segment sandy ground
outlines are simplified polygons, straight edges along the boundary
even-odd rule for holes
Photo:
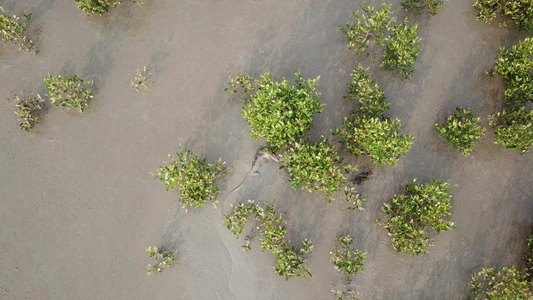
[[[502,81],[483,78],[483,70],[492,67],[499,46],[515,44],[524,34],[477,22],[469,1],[450,0],[437,17],[411,15],[400,11],[399,0],[392,4],[399,20],[406,16],[419,24],[422,44],[413,79],[408,82],[387,71],[379,70],[379,49],[373,57],[358,56],[347,49],[336,25],[351,20],[350,13],[356,10],[360,1],[342,0],[233,0],[157,0],[140,7],[125,1],[105,16],[85,17],[71,0],[3,0],[0,4],[13,13],[33,12],[34,18],[30,31],[38,45],[38,55],[20,52],[11,44],[0,45],[0,160],[0,299],[333,299],[329,289],[357,288],[362,299],[465,299],[471,274],[484,266],[499,266],[520,263],[523,245],[533,219],[533,154],[521,155],[493,144],[492,129],[467,159],[438,138],[433,126],[460,105],[474,109],[484,116],[502,109]],[[371,68],[392,105],[388,113],[405,121],[405,132],[415,136],[413,148],[397,167],[373,168],[374,176],[359,188],[369,197],[365,212],[350,212],[341,200],[328,205],[323,195],[293,190],[273,161],[264,161],[257,176],[248,176],[253,157],[263,142],[249,139],[249,129],[239,113],[241,104],[224,91],[228,72],[258,75],[269,69],[279,79],[301,69],[305,78],[321,76],[319,89],[327,106],[317,117],[308,138],[314,140],[339,125],[355,104],[342,100],[350,72],[360,63]],[[449,179],[453,187],[452,218],[458,228],[438,235],[429,254],[412,258],[395,252],[384,229],[376,225],[375,218],[384,217],[380,207],[409,180],[416,177],[421,183],[434,178]],[[274,255],[261,252],[256,244],[252,252],[242,252],[233,235],[220,224],[224,213],[230,212],[230,204],[251,199],[275,204],[289,224],[289,238],[295,243],[309,237],[316,245],[308,261],[314,277],[287,281],[273,273]],[[220,157],[233,167],[233,173],[221,184],[220,205],[185,213],[178,202],[178,191],[169,192],[150,175],[182,143],[211,161]],[[67,71],[96,81],[95,98],[83,114],[51,108],[31,134],[18,130],[13,104],[4,99],[16,94],[45,94],[42,77]],[[328,257],[339,234],[352,234],[356,247],[368,252],[364,271],[351,278],[351,284],[332,267]],[[176,265],[159,276],[147,277],[144,269],[150,261],[144,251],[150,245],[165,246],[179,251]],[[156,82],[149,92],[136,93],[129,87],[137,68],[150,67]],[[359,158],[359,165],[368,164],[368,159]],[[241,188],[228,194],[247,177]]]

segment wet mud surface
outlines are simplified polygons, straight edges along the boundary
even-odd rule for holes
[[[125,1],[104,16],[85,17],[70,0],[0,1],[2,6],[13,13],[33,12],[34,18],[30,31],[38,46],[38,54],[19,52],[13,44],[0,44],[0,94],[4,100],[14,94],[45,94],[42,77],[66,71],[96,81],[95,97],[83,114],[51,107],[31,134],[18,130],[13,103],[0,100],[0,299],[333,299],[330,289],[357,288],[361,299],[466,299],[470,275],[484,266],[500,266],[521,263],[521,255],[533,218],[533,154],[521,155],[494,144],[491,129],[467,158],[438,138],[434,123],[441,122],[459,106],[470,108],[485,116],[502,109],[503,82],[484,78],[483,71],[492,67],[499,46],[513,44],[525,36],[510,29],[479,23],[469,1],[450,0],[434,18],[401,12],[398,0],[392,4],[399,21],[406,16],[419,25],[422,44],[413,79],[408,81],[379,68],[379,48],[367,57],[348,50],[336,26],[351,19],[360,2],[344,0],[328,1],[318,0],[150,1],[142,8]],[[357,186],[367,196],[366,211],[351,212],[341,198],[329,205],[322,194],[292,189],[275,161],[263,160],[252,168],[252,162],[263,141],[250,139],[250,130],[239,113],[242,103],[224,91],[228,72],[258,75],[269,69],[277,79],[292,78],[296,68],[307,78],[320,77],[321,101],[328,104],[316,118],[308,138],[314,141],[339,126],[355,105],[342,99],[351,72],[359,64],[370,67],[378,84],[384,89],[391,106],[387,113],[404,121],[404,132],[415,136],[413,147],[396,167],[371,167],[372,174]],[[401,190],[406,180],[417,178],[420,183],[439,178],[450,180],[453,195],[451,219],[457,228],[435,236],[435,245],[426,256],[410,257],[395,252],[384,229],[376,225],[375,219],[384,217],[380,206]],[[296,244],[309,237],[316,245],[307,262],[314,276],[287,281],[274,273],[275,257],[253,244],[250,252],[241,252],[241,243],[220,223],[224,214],[230,212],[230,204],[250,199],[275,204],[288,223],[290,240]],[[151,175],[181,143],[212,162],[220,157],[232,167],[232,174],[222,182],[219,206],[184,212],[178,202],[178,191],[167,192]],[[349,286],[328,260],[338,235],[352,234],[356,248],[367,251],[364,271],[353,276]],[[178,250],[177,264],[159,276],[147,277],[144,268],[150,262],[144,250],[151,244]],[[150,91],[137,93],[129,87],[137,69],[147,65],[155,81]],[[361,166],[371,166],[367,158],[355,159],[341,150],[342,155]]]

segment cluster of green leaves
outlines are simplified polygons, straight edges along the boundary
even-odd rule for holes
[[[374,7],[369,6],[365,3],[359,7],[362,9],[362,14],[358,11],[351,14],[358,22],[338,25],[340,31],[344,33],[348,40],[348,45],[349,49],[356,49],[361,55],[367,48],[371,37],[374,38],[376,44],[383,46],[384,42],[383,36],[391,27],[393,22],[395,22],[395,18],[390,16],[392,13],[391,8],[391,4],[384,2],[376,12]]]
[[[152,259],[153,257],[156,263],[152,266],[150,263],[146,268],[148,275],[155,271],[160,274],[164,269],[170,268],[173,264],[173,262],[176,258],[176,250],[167,250],[163,248],[153,247],[150,246],[146,251]]]
[[[345,292],[343,292],[339,290],[331,290],[331,292],[337,299],[338,300],[345,300],[350,299],[355,300],[359,299],[357,297],[358,292],[354,290],[350,290]]]
[[[190,207],[203,207],[208,201],[216,205],[218,202],[215,197],[219,190],[219,186],[214,184],[216,180],[230,174],[224,170],[224,164],[220,158],[216,164],[211,164],[207,162],[205,158],[199,158],[190,151],[181,145],[177,153],[175,158],[169,154],[170,161],[164,166],[160,166],[157,170],[155,177],[165,184],[167,191],[178,186],[180,190],[180,201],[186,210]]]
[[[358,112],[363,115],[373,117],[381,117],[391,104],[385,101],[386,99],[384,92],[373,80],[367,68],[358,65],[358,68],[351,73],[352,81],[347,84],[348,88],[348,92],[344,94],[344,98],[351,101],[358,100]]]
[[[310,144],[308,141],[302,140],[290,146],[284,153],[280,154],[280,168],[285,168],[287,171],[287,178],[293,188],[296,189],[303,184],[302,189],[304,188],[311,192],[314,190],[326,192],[326,199],[334,200],[333,194],[341,189],[342,184],[350,170],[357,170],[349,165],[342,165],[343,161],[336,152],[335,148],[330,145],[327,139],[322,138],[316,144]]]
[[[533,299],[533,275],[532,271],[533,267],[533,234],[526,241],[526,251],[524,258],[526,265],[525,269],[522,271],[515,266],[510,266],[502,267],[499,271],[495,268],[484,268],[479,272],[474,274],[470,283],[471,291],[471,295],[470,299],[480,300],[481,299]]]
[[[251,136],[255,139],[262,136],[268,143],[268,150],[274,152],[279,150],[288,144],[292,144],[298,140],[312,127],[313,114],[320,113],[325,105],[321,104],[319,100],[319,94],[316,90],[319,77],[304,81],[300,71],[296,71],[295,87],[291,85],[291,81],[283,78],[281,82],[275,81],[269,72],[261,75],[262,81],[256,80],[247,75],[238,75],[229,81],[227,90],[236,93],[238,87],[243,87],[247,93],[243,99],[247,104],[240,112],[252,128]]]
[[[336,269],[348,275],[355,275],[359,270],[363,270],[364,261],[366,254],[364,251],[358,250],[352,251],[351,249],[353,246],[353,238],[348,235],[342,236],[336,239],[341,243],[341,250],[337,249],[329,253],[333,256],[331,256],[331,261],[334,265]]]
[[[361,55],[368,48],[370,37],[374,37],[376,44],[383,46],[386,43],[385,51],[380,66],[386,69],[398,69],[400,74],[409,79],[412,77],[413,71],[411,68],[418,56],[420,39],[417,34],[418,28],[417,24],[410,27],[406,18],[402,24],[393,26],[395,18],[390,16],[392,13],[389,3],[385,3],[375,12],[375,8],[364,4],[361,7],[363,13],[360,16],[359,11],[351,14],[357,19],[357,23],[343,24],[339,25],[339,30],[345,34],[348,40],[348,45],[349,49],[356,49]],[[436,14],[443,3],[439,0],[428,0],[427,6],[432,14]],[[410,7],[416,2],[423,3],[416,0],[407,0],[403,2]],[[384,35],[390,30],[394,31],[391,35],[384,39]],[[422,0],[424,4],[426,0]]]
[[[236,206],[232,206],[233,215],[225,215],[223,222],[224,226],[239,238],[239,235],[245,231],[245,225],[249,217],[253,215],[260,225],[256,228],[259,230],[261,251],[269,250],[277,256],[277,262],[274,268],[276,272],[279,276],[284,276],[287,280],[293,277],[304,277],[311,276],[310,269],[304,265],[305,262],[304,255],[313,251],[313,246],[310,240],[304,239],[302,248],[299,249],[290,245],[290,241],[285,238],[287,231],[286,223],[280,214],[276,213],[273,205],[267,204],[264,209],[253,201],[248,201],[248,204],[241,203]],[[248,242],[242,246],[243,250],[251,250],[250,243],[255,237],[249,236],[244,239]]]
[[[461,152],[464,156],[468,156],[474,147],[475,143],[481,139],[485,132],[485,129],[479,125],[480,121],[479,115],[471,110],[464,109],[456,106],[456,113],[448,118],[442,125],[437,124],[435,125],[440,137],[445,137],[448,142],[453,145],[453,147]]]
[[[528,152],[533,145],[533,110],[527,110],[522,106],[508,112],[504,110],[493,115],[489,116],[489,123],[495,130],[495,143],[503,145],[508,149],[512,149],[521,152],[522,154]]]
[[[318,100],[319,94],[316,90],[318,79],[304,81],[299,71],[296,71],[296,86],[291,86],[291,82],[285,79],[277,83],[268,72],[262,75],[261,81],[247,75],[230,76],[228,86],[225,90],[235,94],[240,92],[243,100],[247,105],[240,111],[252,129],[252,138],[264,137],[268,143],[265,149],[269,152],[275,152],[283,150],[279,156],[280,168],[287,169],[287,178],[295,190],[299,186],[310,191],[325,191],[327,200],[334,200],[333,194],[341,189],[342,184],[350,170],[357,170],[349,165],[343,165],[342,160],[337,153],[335,147],[331,146],[327,140],[323,138],[316,143],[312,144],[301,138],[312,126],[313,114],[321,112],[324,106]],[[354,200],[359,203],[359,199]]]
[[[44,100],[38,95],[37,97],[33,97],[29,99],[23,99],[17,96],[14,97],[14,101],[17,109],[15,113],[19,118],[19,127],[23,130],[29,132],[38,122],[39,116],[44,108]]]
[[[386,103],[384,94],[377,84],[374,83],[368,70],[359,66],[352,74],[352,82],[348,83],[349,91],[344,97],[349,100],[358,100],[359,105],[356,111],[352,114],[352,118],[345,118],[343,122],[343,131],[336,128],[333,131],[333,135],[342,137],[340,143],[345,145],[351,153],[357,156],[362,155],[369,155],[373,163],[377,165],[387,165],[396,166],[399,156],[404,156],[406,152],[410,149],[413,137],[410,135],[401,135],[402,124],[400,120],[394,120],[384,115],[384,111],[388,108],[390,104]]]
[[[526,255],[525,253],[524,258],[526,265],[526,271],[530,279],[533,279],[533,235],[530,235],[526,241]]]
[[[486,23],[490,23],[496,16],[496,13],[501,11],[502,6],[501,5],[501,1],[503,0],[473,0],[473,4],[474,8],[479,11],[478,12],[477,19],[482,21]]]
[[[365,197],[359,193],[352,187],[345,186],[344,192],[345,196],[345,200],[348,202],[351,202],[350,206],[347,207],[348,210],[356,211],[357,210],[364,210],[363,206],[363,202],[367,200]]]
[[[449,193],[448,182],[439,180],[421,185],[416,184],[416,179],[407,182],[404,195],[393,195],[391,203],[385,203],[382,209],[389,217],[384,226],[387,230],[389,235],[393,237],[393,246],[396,251],[405,253],[409,255],[427,254],[427,247],[433,245],[433,240],[426,231],[430,229],[436,230],[437,232],[446,231],[454,227],[454,223],[440,218],[450,214],[451,207],[450,202],[451,196]],[[378,224],[382,224],[382,220],[378,219]]]
[[[255,79],[251,76],[247,74],[242,75],[238,74],[238,75],[232,77],[230,73],[228,84],[228,87],[223,90],[225,91],[229,91],[233,94],[241,93],[242,98],[243,102],[248,103],[254,96],[257,88],[259,84],[259,81]]]
[[[91,15],[95,13],[102,15],[106,13],[110,7],[113,7],[120,2],[117,0],[75,0],[79,9],[83,11],[88,15]]]
[[[60,106],[67,109],[76,108],[81,112],[88,105],[88,101],[93,97],[91,91],[86,89],[88,86],[92,86],[93,82],[84,80],[75,75],[71,75],[67,73],[63,75],[53,76],[49,74],[43,80],[51,100],[52,105],[56,106]]]
[[[532,285],[526,273],[519,270],[514,266],[504,267],[499,270],[495,268],[483,268],[480,272],[473,275],[470,284],[472,295],[470,299],[478,300],[485,299],[525,299],[533,299],[533,294],[531,293]]]
[[[533,29],[533,5],[530,0],[473,0],[473,7],[478,10],[478,19],[486,23],[490,23],[495,18],[498,13],[510,17],[516,27],[520,30],[529,30]],[[506,26],[506,23],[502,23],[501,26]]]
[[[424,9],[426,9],[429,11],[430,15],[434,16],[438,14],[439,10],[440,11],[445,0],[405,0],[400,4],[407,10],[414,10],[418,13],[421,14]]]
[[[487,75],[491,76],[498,75],[504,79],[506,85],[506,89],[504,93],[504,101],[509,105],[533,101],[533,59],[530,57],[533,52],[533,38],[526,38],[509,49],[504,47],[500,48],[499,57],[496,61],[494,71],[487,71]],[[523,105],[507,112],[506,110],[489,116],[489,124],[496,130],[495,135],[495,143],[503,145],[510,149],[525,153],[530,149],[533,144],[533,111],[528,111]],[[531,12],[533,13],[533,7],[529,3]]]
[[[487,71],[487,75],[491,76],[498,75],[504,79],[506,85],[506,89],[504,93],[504,99],[507,104],[520,103],[524,103],[529,101],[533,101],[533,60],[531,57],[531,53],[533,53],[533,38],[526,38],[510,48],[503,47],[499,49],[499,57],[495,63],[495,67],[493,71]]]
[[[387,43],[382,62],[380,66],[389,70],[394,69],[398,69],[400,74],[409,80],[412,76],[414,71],[410,68],[418,57],[419,51],[419,43],[420,39],[417,34],[418,28],[417,24],[411,26],[410,27],[406,18],[403,23],[393,27],[393,34],[386,38]]]
[[[139,91],[141,87],[143,87],[148,90],[148,85],[154,81],[151,78],[152,74],[148,71],[146,66],[145,65],[141,71],[141,69],[137,69],[137,76],[131,82],[131,88],[136,89],[134,90]]]
[[[413,137],[410,135],[403,135],[399,133],[402,128],[402,124],[400,120],[386,117],[381,118],[364,116],[353,118],[347,118],[343,121],[344,129],[340,130],[336,128],[333,131],[333,135],[342,137],[340,143],[345,145],[350,152],[356,156],[363,155],[368,155],[375,165],[388,165],[393,166],[397,165],[399,156],[405,156],[405,153],[410,150]]]
[[[510,17],[513,22],[518,29],[525,30],[533,30],[533,3],[528,0],[504,0],[503,7],[503,12],[505,16]]]
[[[0,14],[0,33],[4,42],[11,42],[20,43],[20,50],[26,49],[33,52],[33,43],[26,35],[26,30],[31,20],[31,14],[22,14],[22,24],[19,17],[15,15],[11,15],[6,12],[3,7],[0,6],[0,12],[3,14]]]

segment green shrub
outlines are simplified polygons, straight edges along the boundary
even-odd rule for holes
[[[357,156],[366,154],[370,156],[371,160],[377,165],[397,165],[398,157],[405,154],[410,149],[413,137],[409,135],[405,136],[398,133],[402,127],[401,121],[397,119],[395,120],[385,116],[384,111],[391,105],[385,101],[384,92],[372,79],[367,69],[360,66],[352,74],[352,82],[348,84],[349,92],[345,94],[345,98],[349,100],[358,100],[359,105],[353,114],[352,118],[345,118],[343,131],[335,128],[332,135],[341,137],[340,143],[345,145],[351,153]]]
[[[86,89],[89,86],[93,86],[93,81],[85,81],[75,75],[70,75],[66,72],[65,75],[51,76],[49,73],[43,80],[51,100],[52,105],[56,106],[60,106],[67,109],[76,108],[81,112],[88,105],[88,101],[93,97],[91,91]]]
[[[101,15],[105,14],[109,8],[114,7],[118,4],[120,4],[120,0],[75,0],[79,9],[84,12],[88,15],[93,15],[91,14],[97,13]],[[129,2],[134,3],[140,5],[144,5],[143,1],[128,0]]]
[[[526,255],[525,253],[524,258],[526,265],[526,273],[527,273],[530,280],[533,279],[533,235],[530,235],[526,241]]]
[[[241,75],[240,74],[232,77],[230,73],[228,84],[228,87],[223,90],[225,91],[229,91],[233,94],[241,93],[243,103],[247,103],[250,102],[254,96],[259,85],[259,81],[255,79],[251,76],[247,74]]]
[[[0,14],[0,33],[4,42],[11,42],[20,43],[20,50],[25,49],[32,51],[34,45],[32,41],[26,36],[26,30],[31,20],[31,14],[22,14],[22,23],[18,22],[21,18],[15,15],[11,15],[6,12],[3,7],[0,6],[0,12],[3,14]]]
[[[155,271],[159,274],[165,269],[170,268],[173,264],[173,262],[176,258],[176,251],[172,250],[167,250],[163,248],[153,247],[149,247],[146,251],[152,259],[153,257],[156,263],[152,266],[150,263],[146,269],[149,275]]]
[[[272,204],[267,204],[264,209],[253,201],[249,200],[247,204],[241,203],[236,206],[232,206],[233,215],[225,215],[223,222],[224,226],[239,238],[239,234],[243,233],[245,229],[245,224],[248,218],[253,215],[255,219],[260,224],[256,227],[259,232],[260,246],[262,250],[271,250],[276,256],[277,262],[274,268],[276,272],[279,276],[284,276],[287,280],[294,277],[304,277],[311,276],[310,269],[304,265],[305,262],[304,255],[313,251],[313,244],[307,239],[303,241],[303,246],[299,249],[290,245],[290,241],[285,238],[287,231],[286,223],[283,219],[281,215],[276,212]],[[248,242],[242,246],[243,250],[251,250],[250,243],[256,236],[249,236],[244,239]]]
[[[44,101],[39,95],[30,99],[22,99],[17,96],[14,97],[14,101],[17,108],[15,113],[19,118],[19,127],[23,130],[28,132],[38,123],[39,117],[42,112],[44,108]]]
[[[438,232],[447,231],[455,226],[452,222],[441,219],[442,216],[450,215],[450,211],[451,207],[450,202],[451,196],[449,193],[448,182],[439,180],[423,185],[416,184],[416,179],[407,182],[405,189],[405,195],[393,195],[391,203],[385,203],[382,209],[388,216],[388,220],[383,224],[389,235],[393,237],[393,246],[396,251],[405,253],[409,255],[427,254],[427,247],[433,245],[433,240],[427,232],[430,228]],[[378,219],[378,224],[382,224],[382,221]]]
[[[341,243],[342,250],[337,249],[329,253],[332,255],[330,260],[334,265],[336,269],[348,275],[355,275],[359,270],[363,270],[364,261],[366,253],[360,250],[350,251],[353,246],[353,241],[352,237],[348,236],[342,236],[336,239]]]
[[[88,15],[93,15],[91,14],[97,13],[101,15],[105,14],[108,10],[110,8],[115,6],[120,2],[117,0],[75,0],[79,9],[83,11]]]
[[[280,82],[274,81],[272,76],[267,72],[261,76],[262,81],[255,80],[247,75],[239,75],[230,79],[227,90],[237,94],[238,88],[244,88],[246,105],[240,112],[251,127],[251,135],[253,139],[264,137],[268,143],[268,150],[274,152],[279,150],[285,146],[293,143],[300,139],[311,127],[314,114],[320,113],[325,105],[321,104],[318,98],[320,94],[316,91],[318,76],[316,79],[304,81],[299,70],[296,74],[295,86],[291,86],[291,81],[284,79]]]
[[[326,192],[326,199],[334,200],[333,194],[341,189],[342,184],[350,170],[357,170],[349,165],[343,165],[342,160],[338,155],[334,147],[329,144],[328,140],[323,138],[313,145],[304,140],[291,145],[285,153],[280,154],[280,168],[285,168],[287,171],[287,178],[295,190],[301,185],[311,193],[313,190]]]
[[[533,29],[533,3],[529,0],[473,0],[473,5],[476,10],[478,10],[478,19],[486,23],[490,23],[495,18],[498,13],[510,17],[516,27],[520,30],[529,30]],[[506,22],[500,25],[506,26]]]
[[[216,164],[211,164],[207,162],[205,158],[199,158],[183,146],[182,145],[176,155],[176,159],[169,155],[170,161],[164,166],[160,166],[155,177],[165,184],[167,191],[178,186],[180,190],[180,201],[186,210],[191,207],[203,207],[208,201],[216,205],[218,202],[215,197],[219,190],[219,186],[214,184],[216,180],[225,176],[231,172],[224,172],[224,164],[220,158]]]
[[[344,33],[348,40],[348,49],[356,49],[361,54],[365,51],[369,44],[370,38],[374,38],[376,44],[383,45],[383,36],[391,27],[393,22],[395,22],[395,18],[390,16],[392,13],[391,8],[391,4],[387,3],[383,3],[379,9],[375,12],[375,8],[364,4],[359,7],[363,10],[361,16],[359,11],[352,13],[352,15],[358,22],[338,25],[340,31]]]
[[[509,112],[505,111],[496,113],[496,114],[489,116],[489,123],[495,130],[495,143],[498,144],[503,145],[508,149],[516,150],[523,154],[529,151],[533,143],[533,110],[526,111],[524,107],[519,107]]]
[[[347,299],[358,300],[357,295],[359,293],[354,290],[350,290],[346,292],[343,292],[339,290],[331,290],[331,292],[337,299],[338,300],[349,300]]]
[[[387,43],[385,51],[383,55],[383,60],[380,66],[389,70],[394,69],[398,69],[400,74],[409,80],[412,76],[413,72],[410,68],[418,57],[419,51],[419,41],[421,40],[417,35],[418,28],[417,24],[410,27],[406,18],[402,24],[393,27],[393,34],[386,38]]]
[[[529,0],[504,0],[503,9],[503,14],[506,16],[511,18],[517,28],[521,30],[533,30],[533,3]]]
[[[437,15],[439,11],[440,11],[445,0],[405,0],[400,4],[407,10],[414,10],[418,13],[421,14],[424,9],[427,9],[432,16]]]
[[[146,66],[144,66],[143,70],[139,69],[137,69],[137,75],[131,83],[131,88],[136,89],[134,90],[139,91],[141,87],[144,87],[146,90],[153,81],[151,78],[152,74],[148,71]]]
[[[510,299],[533,299],[533,295],[531,291],[532,286],[525,273],[520,271],[514,265],[509,267],[504,267],[500,270],[496,270],[496,268],[484,268],[478,273],[473,275],[470,284],[472,295],[470,299],[480,300],[483,299],[499,299],[503,300]]]
[[[448,119],[441,125],[437,124],[435,125],[440,137],[445,137],[447,141],[456,149],[460,151],[464,156],[468,156],[473,148],[475,143],[480,140],[485,132],[485,128],[479,126],[480,120],[479,115],[471,110],[469,110],[457,107],[454,115],[448,117]]]
[[[473,0],[473,4],[474,8],[479,11],[478,12],[477,19],[482,21],[486,23],[490,23],[496,16],[497,11],[499,13],[502,8],[502,0]]]
[[[310,269],[304,266],[305,260],[303,256],[311,251],[305,246],[309,246],[310,241],[304,242],[303,248],[299,249],[293,246],[291,246],[287,243],[282,245],[282,248],[273,252],[277,258],[277,262],[275,268],[276,273],[280,276],[285,276],[286,280],[295,277],[304,277],[311,276]]]
[[[367,200],[366,199],[365,197],[359,193],[352,187],[345,186],[344,192],[345,194],[345,199],[347,202],[351,202],[351,205],[346,208],[349,210],[353,210],[351,211],[360,210],[364,210],[363,206],[363,202]]]
[[[362,66],[358,66],[358,68],[351,73],[352,81],[347,84],[349,91],[345,93],[344,98],[351,101],[358,100],[358,112],[364,115],[374,117],[382,116],[390,104],[385,101],[386,98],[383,91],[372,79],[371,75],[368,71],[368,68],[363,68]]]
[[[390,118],[382,118],[362,116],[352,119],[346,117],[343,123],[344,127],[342,131],[336,128],[333,131],[333,135],[342,137],[340,143],[345,145],[350,152],[356,156],[363,155],[369,155],[373,163],[377,165],[388,165],[393,166],[397,165],[399,156],[405,156],[405,153],[410,150],[413,137],[410,135],[402,135],[398,132],[402,129],[402,124],[400,120],[393,120]]]
[[[508,49],[504,47],[500,48],[499,53],[500,57],[496,60],[494,71],[487,71],[488,76],[500,75],[504,80],[506,85],[506,89],[504,93],[504,99],[507,104],[520,103],[524,103],[529,101],[533,101],[533,59],[531,59],[531,53],[533,53],[533,38],[527,38]]]

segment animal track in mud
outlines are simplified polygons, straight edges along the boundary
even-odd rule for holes
[[[261,146],[257,151],[252,161],[252,165],[249,172],[247,173],[246,177],[242,180],[240,184],[231,191],[229,192],[227,196],[228,196],[239,189],[250,176],[253,176],[260,175],[259,169],[264,158],[269,159],[279,163],[279,158],[274,154],[270,153],[266,153],[264,152],[265,146]]]
[[[370,178],[373,174],[373,172],[370,168],[365,166],[357,173],[354,176],[350,181],[356,185],[359,185]]]

